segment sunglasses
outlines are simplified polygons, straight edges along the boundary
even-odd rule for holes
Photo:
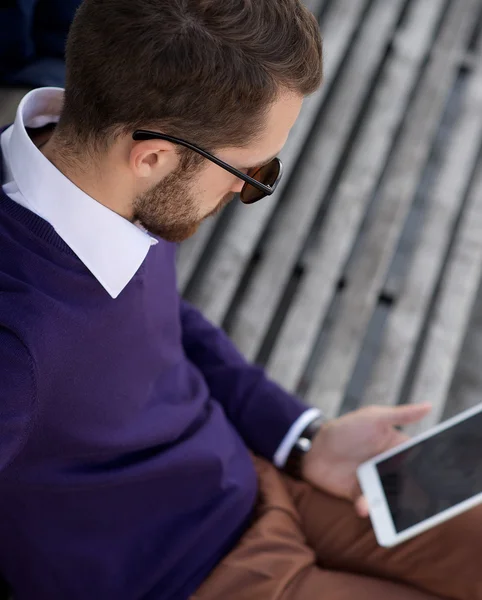
[[[275,158],[265,165],[249,169],[246,174],[228,164],[201,148],[184,140],[167,135],[147,130],[136,130],[132,136],[135,141],[142,141],[156,139],[164,140],[187,148],[197,153],[245,182],[240,194],[240,198],[244,204],[252,204],[274,193],[281,179],[283,171],[283,165],[279,158]]]

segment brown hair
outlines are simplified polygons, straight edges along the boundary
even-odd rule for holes
[[[305,96],[311,93],[322,83],[322,50],[319,29],[315,18],[299,0],[84,0],[76,15],[68,39],[66,57],[67,72],[65,102],[58,130],[61,139],[70,139],[74,146],[107,146],[116,135],[148,127],[187,139],[209,149],[245,145],[262,125],[264,115],[282,87]]]

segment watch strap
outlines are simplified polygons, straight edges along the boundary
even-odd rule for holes
[[[303,460],[306,455],[311,449],[313,440],[320,430],[325,420],[323,417],[319,416],[310,423],[308,425],[303,431],[293,446],[285,465],[285,472],[296,479],[302,479],[302,468]]]

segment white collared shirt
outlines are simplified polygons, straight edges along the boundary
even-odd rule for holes
[[[14,124],[0,136],[0,140],[4,162],[5,177],[2,188],[6,195],[48,222],[111,296],[116,299],[139,269],[146,257],[151,246],[158,243],[147,232],[109,209],[85,193],[59,171],[39,150],[27,135],[26,127],[38,128],[48,124],[58,122],[63,100],[63,90],[59,88],[41,88],[28,93],[20,103]],[[313,408],[303,413],[291,427],[275,453],[274,462],[279,468],[284,465],[293,446],[305,428],[322,413],[317,409]]]
[[[4,159],[5,176],[3,190],[10,198],[36,214],[48,222],[113,298],[118,296],[136,273],[145,259],[151,246],[157,244],[156,240],[138,226],[130,222],[87,195],[59,171],[38,149],[28,136],[26,127],[36,128],[58,121],[63,100],[63,90],[58,88],[41,88],[28,93],[20,103],[14,124],[1,135],[1,146]]]

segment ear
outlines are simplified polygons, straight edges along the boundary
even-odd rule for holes
[[[178,163],[178,156],[174,144],[163,140],[148,140],[144,141],[133,141],[129,158],[129,164],[131,169],[137,178],[153,178],[157,180],[161,179],[175,169]]]

